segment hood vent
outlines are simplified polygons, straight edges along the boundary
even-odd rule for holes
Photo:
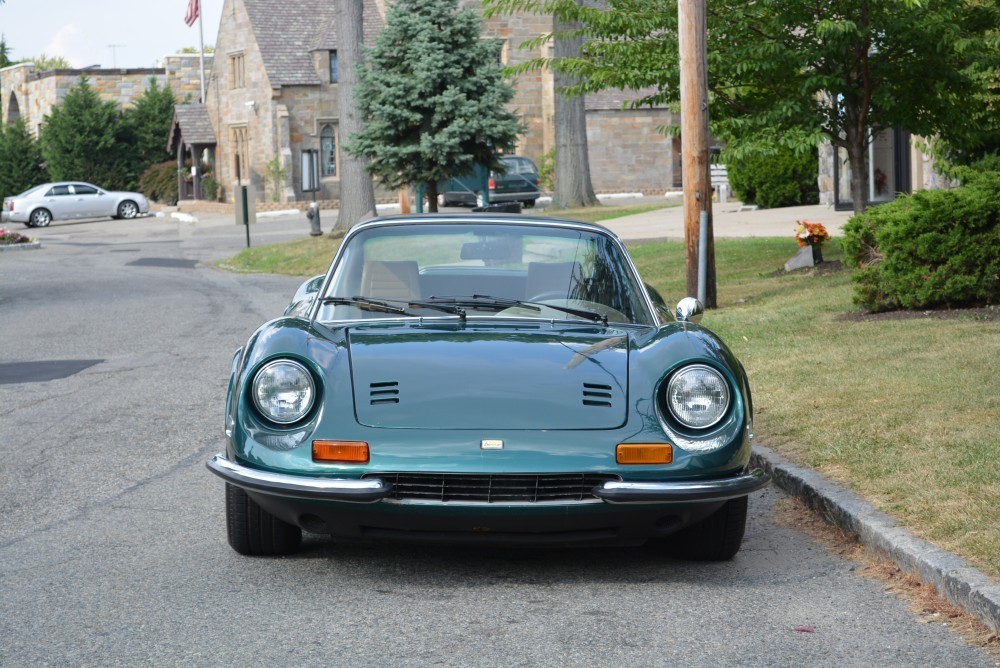
[[[370,399],[371,405],[392,404],[397,404],[400,402],[399,395],[399,383],[396,381],[378,382],[370,384]]]
[[[612,407],[611,398],[612,400],[612,387],[608,385],[585,383],[583,385],[583,404],[587,406],[608,407]]]

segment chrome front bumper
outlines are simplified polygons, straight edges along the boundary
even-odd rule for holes
[[[378,501],[390,495],[393,486],[378,478],[347,479],[295,476],[264,471],[243,466],[226,458],[223,454],[217,454],[206,463],[209,470],[235,486],[248,490],[283,497],[369,503]],[[770,476],[759,468],[745,474],[733,477],[711,480],[660,482],[639,482],[607,481],[594,488],[593,493],[597,498],[609,503],[668,503],[717,502],[745,496],[762,488],[770,482]]]

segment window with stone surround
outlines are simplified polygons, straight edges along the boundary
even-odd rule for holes
[[[333,177],[337,176],[337,130],[335,126],[331,124],[326,124],[322,126],[320,133],[320,150],[321,172],[321,177]]]
[[[330,83],[338,83],[339,79],[339,65],[338,52],[332,49],[329,53],[329,65]]]
[[[237,182],[249,181],[251,173],[249,162],[249,152],[248,129],[244,124],[243,126],[232,126],[230,129],[230,136],[232,148],[233,160],[233,173]]]
[[[229,75],[230,89],[234,89],[245,88],[245,64],[243,52],[229,54]]]

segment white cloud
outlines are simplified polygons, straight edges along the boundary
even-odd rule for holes
[[[59,29],[45,47],[43,51],[44,55],[51,57],[62,56],[74,67],[81,67],[85,65],[78,56],[79,50],[78,38],[82,31],[75,24],[69,24]],[[31,54],[36,56],[42,54]]]

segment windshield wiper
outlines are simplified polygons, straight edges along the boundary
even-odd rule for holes
[[[351,298],[337,297],[327,297],[322,300],[322,304],[327,305],[347,305],[356,306],[363,310],[381,312],[402,315],[412,316],[415,314],[409,313],[406,309],[381,301],[375,300],[361,296],[349,297]]]
[[[459,305],[470,307],[475,307],[485,305],[498,307],[502,309],[514,307],[518,307],[533,311],[540,311],[542,307],[549,308],[595,322],[600,322],[607,326],[608,322],[607,316],[590,311],[567,306],[496,297],[486,295],[474,294],[470,296],[456,297],[430,297],[426,302],[435,303]]]
[[[456,305],[442,304],[417,300],[412,301],[391,299],[385,300],[376,300],[362,296],[356,296],[351,298],[333,297],[326,298],[321,302],[325,305],[352,305],[357,306],[363,310],[368,310],[417,317],[417,315],[407,311],[404,307],[395,305],[389,302],[398,302],[410,307],[427,308],[457,315],[464,319],[466,315],[465,310]]]

